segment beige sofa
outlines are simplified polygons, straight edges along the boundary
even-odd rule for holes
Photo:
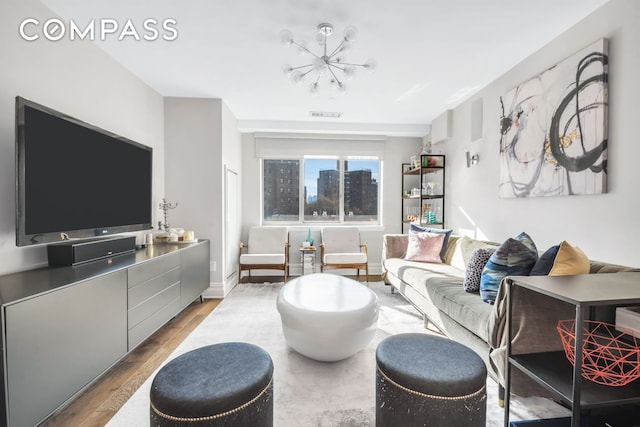
[[[468,346],[482,356],[492,377],[502,383],[502,378],[506,345],[504,333],[506,296],[502,286],[494,306],[483,302],[478,293],[464,292],[462,284],[464,279],[466,263],[476,248],[486,246],[498,246],[497,243],[476,240],[453,235],[449,239],[443,264],[408,261],[403,259],[407,247],[408,234],[388,234],[383,236],[382,268],[384,281],[398,291],[423,314],[425,323],[431,323],[447,336]],[[555,330],[556,320],[574,318],[573,307],[534,293],[529,299],[515,305],[513,323],[515,338],[512,345],[514,354],[536,351],[562,350],[562,344]],[[521,395],[547,395],[529,380],[516,374],[513,379],[512,390]],[[591,273],[608,273],[633,270],[633,268],[591,261]]]

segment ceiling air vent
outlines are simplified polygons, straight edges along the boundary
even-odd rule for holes
[[[330,112],[314,111],[310,111],[310,113],[311,117],[324,118],[340,118],[343,113],[339,112]]]

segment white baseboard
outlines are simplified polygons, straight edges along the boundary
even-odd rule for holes
[[[233,276],[224,282],[210,282],[210,286],[205,290],[203,294],[203,298],[214,298],[216,299],[225,298],[232,289],[237,285],[238,281],[237,276]]]

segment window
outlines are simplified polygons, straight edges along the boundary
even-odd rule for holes
[[[328,158],[315,158],[300,160],[281,160],[263,159],[263,221],[268,222],[311,223],[378,223],[380,161],[376,159]],[[289,175],[285,188],[279,184],[283,175]],[[273,190],[276,185],[280,189],[280,193]],[[281,194],[284,188],[286,196]]]
[[[299,215],[299,198],[298,183],[296,178],[301,164],[298,160],[265,160],[263,162],[263,217],[264,221],[286,221],[284,222],[298,221]],[[292,175],[291,184],[287,184],[287,188],[293,188],[294,192],[284,193],[284,187],[280,187],[280,182],[284,180],[285,175]]]

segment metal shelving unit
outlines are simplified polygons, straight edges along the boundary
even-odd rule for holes
[[[420,167],[415,167],[410,163],[402,163],[402,202],[401,206],[402,212],[402,233],[406,232],[410,223],[418,223],[423,226],[438,228],[444,228],[445,220],[445,156],[434,154],[420,155]]]

